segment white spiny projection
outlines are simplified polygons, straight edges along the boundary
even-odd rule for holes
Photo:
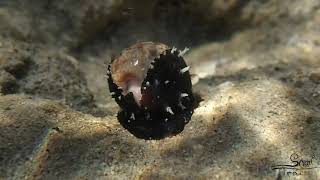
[[[174,47],[173,47],[171,50],[171,54],[172,54],[178,49]]]
[[[138,58],[134,63],[134,66],[137,66],[139,62]]]
[[[186,97],[189,95],[186,93],[181,93],[180,96],[181,98]]]
[[[186,72],[190,69],[190,66],[188,66],[180,70],[181,75],[182,74]]]
[[[166,107],[166,111],[173,115],[174,115],[174,113],[171,108],[172,107],[167,106],[169,107]]]
[[[135,117],[133,112],[130,117],[132,120],[135,120]]]
[[[179,51],[178,57],[179,55],[179,57],[184,55],[188,50],[189,52],[189,48],[186,47],[183,51]]]

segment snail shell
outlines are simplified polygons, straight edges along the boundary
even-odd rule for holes
[[[118,114],[118,119],[121,125],[138,138],[147,139],[160,139],[180,133],[191,118],[193,112],[195,100],[192,91],[192,86],[190,76],[188,69],[189,69],[180,53],[175,49],[161,43],[143,42],[134,45],[122,51],[121,55],[112,60],[108,68],[108,82],[110,91],[121,109]]]

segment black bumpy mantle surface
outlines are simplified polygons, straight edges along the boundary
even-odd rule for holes
[[[121,109],[118,113],[118,119],[121,125],[136,137],[144,139],[160,139],[177,134],[183,131],[184,127],[190,120],[193,113],[195,99],[192,92],[192,85],[189,71],[180,71],[187,66],[182,56],[179,56],[177,50],[171,53],[171,49],[167,50],[152,62],[145,78],[142,84],[141,89],[143,102],[141,106],[137,105],[131,92],[124,96],[118,86],[113,82],[109,64],[108,71],[108,82],[110,91]]]

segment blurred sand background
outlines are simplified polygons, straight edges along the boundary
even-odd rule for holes
[[[290,154],[297,153],[306,160],[314,155],[313,166],[320,166],[320,0],[176,0],[170,1],[158,0],[0,0],[0,179],[274,179],[279,178],[320,179],[320,168],[297,176],[283,176],[271,169],[271,165],[290,164]],[[190,48],[185,58],[193,75],[194,91],[199,97],[200,103],[191,120],[182,133],[176,136],[158,141],[147,141],[138,139],[121,127],[116,118],[118,106],[110,96],[105,75],[105,63],[110,61],[110,55],[118,53],[124,48],[141,41],[158,41],[181,49]]]

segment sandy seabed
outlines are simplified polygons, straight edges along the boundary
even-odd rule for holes
[[[75,0],[51,1],[33,0],[27,3],[21,0],[5,0],[0,2],[0,179],[277,179],[320,179],[320,146],[320,0],[268,0],[259,2],[254,0],[240,1],[205,0],[200,2],[192,0],[167,2],[159,0],[150,1],[106,0],[73,2]],[[199,97],[199,104],[190,122],[179,135],[157,141],[147,141],[135,138],[118,123],[116,116],[119,108],[108,92],[104,63],[109,62],[111,55],[139,41],[157,41],[183,49],[188,46],[190,50],[184,57],[191,69],[194,93]],[[275,170],[274,165],[293,165],[298,163],[294,170]]]

